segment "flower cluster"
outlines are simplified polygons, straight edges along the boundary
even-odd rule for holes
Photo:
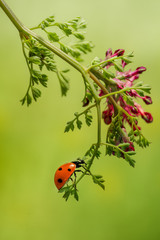
[[[134,81],[138,79],[140,74],[142,74],[147,69],[145,67],[141,66],[142,67],[138,67],[135,71],[131,71],[131,70],[121,72],[117,71],[116,73],[116,77],[112,80],[116,81],[117,89],[122,89],[128,87],[132,87],[134,82]],[[135,101],[134,100],[132,106],[128,104],[127,103],[120,94],[117,100],[117,101],[131,116],[136,117],[141,116],[147,123],[151,123],[153,120],[153,118],[151,114],[147,112],[145,112],[141,106]],[[141,98],[147,105],[152,104],[152,100],[150,96],[140,96],[138,92],[136,90],[132,89],[128,91],[127,90],[126,94],[132,97],[137,98]],[[103,111],[103,115],[104,121],[106,124],[110,124],[112,120],[112,116],[114,116],[114,109],[113,105],[109,103],[108,106],[107,110]],[[105,60],[111,58],[115,56],[121,56],[123,55],[125,51],[123,49],[119,49],[114,52],[114,54],[112,54],[112,50],[110,49],[106,52],[106,56]],[[122,64],[123,70],[127,64],[123,59],[122,61]],[[114,64],[109,62],[105,67],[107,69]],[[103,92],[101,91],[99,95],[102,96]],[[125,116],[123,117],[127,120]]]
[[[137,103],[137,100],[140,99],[147,105],[152,104],[152,100],[150,96],[144,94],[146,93],[150,93],[150,87],[147,85],[143,85],[142,82],[136,82],[144,71],[146,71],[146,68],[142,66],[138,67],[134,71],[130,70],[125,70],[126,67],[131,61],[129,57],[124,56],[125,50],[123,49],[118,49],[113,53],[111,48],[107,50],[105,59],[100,61],[101,67],[97,71],[103,74],[103,73],[108,74],[110,82],[105,85],[109,93],[116,92],[112,97],[116,103],[123,111],[119,113],[113,103],[107,96],[106,101],[106,108],[102,112],[102,117],[105,124],[109,126],[107,134],[106,143],[112,144],[114,146],[118,146],[120,150],[123,150],[117,155],[126,159],[125,153],[129,153],[133,154],[135,148],[133,143],[136,142],[139,146],[144,147],[149,144],[145,138],[141,139],[142,134],[140,133],[141,128],[138,124],[138,117],[140,117],[148,123],[151,123],[153,120],[151,113],[145,111],[139,103]],[[86,107],[90,102],[92,100],[90,91],[87,88],[83,103],[83,107]],[[126,129],[126,122],[130,126],[132,134],[128,133]],[[112,74],[108,69],[113,66],[116,70],[116,72]],[[105,96],[103,90],[99,90],[99,97]],[[112,148],[109,154],[116,155],[116,151]],[[117,62],[120,58],[120,63],[118,66]],[[136,136],[139,137],[139,140],[135,139]],[[130,57],[134,56],[131,53]]]
[[[125,152],[131,151],[135,151],[133,143],[128,136],[125,126],[126,121],[130,125],[131,129],[133,126],[133,131],[137,130],[135,129],[141,130],[140,126],[138,126],[138,122],[137,117],[141,116],[147,123],[152,123],[153,119],[152,115],[148,112],[145,112],[141,106],[141,105],[136,102],[138,98],[142,99],[147,105],[152,104],[152,100],[150,96],[145,96],[143,91],[138,88],[132,89],[135,82],[144,71],[146,71],[146,68],[142,66],[133,71],[129,70],[125,71],[125,66],[129,63],[122,58],[121,61],[121,66],[123,71],[116,71],[115,77],[113,79],[115,83],[116,87],[116,91],[124,89],[130,89],[121,94],[117,94],[114,98],[117,104],[121,106],[125,110],[127,114],[123,113],[122,121],[119,125],[119,129],[113,133],[113,129],[110,130],[114,136],[112,136],[112,142],[116,145],[127,142],[130,145],[125,148]],[[116,114],[115,113],[116,110],[107,97],[106,101],[107,105],[106,109],[102,113],[102,117],[107,125],[111,124]],[[111,49],[107,49],[105,60],[107,60],[116,56],[118,57],[124,55],[125,50],[121,49],[116,50],[113,54]],[[110,61],[112,62],[107,62],[103,68],[107,69],[114,65],[114,62]],[[127,115],[129,114],[132,118],[136,118],[135,122],[136,126],[132,124],[131,119]],[[105,95],[101,89],[99,96]],[[110,87],[109,91],[112,92],[112,87]],[[115,92],[115,85],[114,90]],[[114,155],[114,150],[113,153]]]

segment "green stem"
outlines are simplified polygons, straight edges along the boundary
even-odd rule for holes
[[[32,70],[29,65],[28,58],[26,54],[25,49],[24,41],[22,39],[22,50],[27,64],[28,70],[29,68],[30,75],[30,79],[26,94],[25,93],[24,99],[26,97],[31,87],[32,83]]]
[[[85,171],[79,178],[76,182],[76,186],[78,183],[87,173],[88,172],[91,174],[89,175],[93,175],[90,173],[90,169],[92,165],[97,152],[101,144],[101,113],[100,104],[99,102],[96,104],[97,108],[97,123],[98,127],[97,138],[97,143],[92,145],[96,145],[96,148],[92,157],[90,160],[87,170],[85,170]]]
[[[117,59],[120,59],[122,57],[115,57],[117,56],[113,57],[109,59],[103,61],[97,64],[93,65],[92,65],[86,70],[89,71],[93,68],[98,67],[109,62],[111,62]]]
[[[77,118],[78,117],[84,114],[90,110],[92,108],[96,106],[96,104],[94,104],[90,106],[89,107],[79,114],[78,114]]]
[[[129,88],[124,88],[118,91],[107,93],[109,94],[104,95],[101,97],[98,98],[101,100],[104,98],[108,98],[108,97],[116,94],[120,94],[127,91],[134,89],[134,90],[137,89],[141,89],[141,87],[127,87]]]
[[[80,113],[76,115],[76,117],[71,121],[73,122],[82,115],[89,111],[90,109],[96,106],[96,104],[94,104],[90,106],[86,109]]]
[[[30,28],[30,30],[42,29],[41,26],[38,25],[38,26]],[[50,24],[49,26],[46,27],[51,27],[56,26],[55,22],[54,24]],[[43,30],[44,30],[44,29],[43,28]]]

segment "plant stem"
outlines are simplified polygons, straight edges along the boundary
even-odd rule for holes
[[[122,93],[133,89],[135,90],[136,89],[142,89],[139,87],[127,87],[129,88],[124,88],[118,91],[112,92],[109,93],[98,98],[101,100],[104,98],[108,98],[108,97],[113,95]]]
[[[106,95],[109,94],[108,90],[106,89],[104,85],[100,82],[98,78],[96,78],[96,76],[91,72],[89,72],[90,76],[94,81],[102,90]],[[116,109],[118,108],[117,105],[116,101],[110,96],[108,97],[111,102]]]
[[[88,69],[87,67],[87,71],[89,71],[93,68],[100,66],[109,62],[111,62],[117,59],[120,59],[122,57],[115,57],[117,56],[113,57],[109,59],[103,61],[97,64],[93,65],[91,65]]]
[[[94,104],[90,106],[86,109],[80,113],[76,115],[76,117],[71,121],[73,122],[82,115],[89,111],[90,109],[96,106],[96,104]]]
[[[92,165],[97,152],[101,144],[101,115],[100,102],[99,102],[96,104],[97,108],[97,123],[98,127],[97,138],[97,143],[92,145],[96,145],[96,148],[92,157],[90,160],[87,170],[86,169],[84,173],[82,173],[82,174],[76,182],[76,186],[80,180],[85,176],[87,172],[91,172],[90,171],[89,171]],[[91,173],[89,174],[92,175]]]

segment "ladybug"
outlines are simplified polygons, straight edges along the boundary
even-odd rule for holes
[[[73,173],[81,171],[82,172],[81,170],[75,170],[80,167],[85,163],[84,160],[77,159],[76,161],[73,161],[69,163],[64,164],[59,167],[55,173],[54,180],[56,186],[58,190],[60,190],[70,178],[71,177]]]

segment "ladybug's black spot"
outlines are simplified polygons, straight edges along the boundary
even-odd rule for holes
[[[59,183],[62,183],[63,181],[60,177],[58,180]]]
[[[71,171],[70,167],[69,169],[68,167],[68,171]]]
[[[57,170],[61,171],[63,169],[61,167]]]

